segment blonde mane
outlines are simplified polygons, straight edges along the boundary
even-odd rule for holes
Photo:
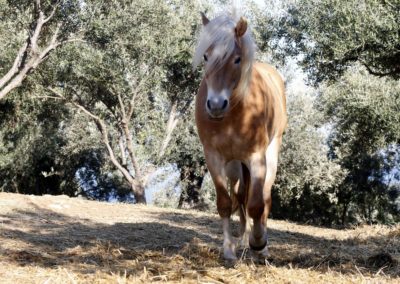
[[[206,72],[213,70],[218,70],[227,63],[227,61],[234,51],[236,38],[235,31],[236,25],[240,18],[241,17],[226,15],[220,15],[212,20],[206,25],[203,28],[200,34],[193,59],[193,68],[196,68],[202,62],[203,56],[210,47],[213,47],[213,52],[212,56],[208,58],[208,62]],[[244,95],[249,83],[254,59],[255,47],[249,28],[248,28],[243,36],[239,38],[240,47],[242,51],[241,64],[242,74],[237,89],[238,93]]]

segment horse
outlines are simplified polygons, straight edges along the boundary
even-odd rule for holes
[[[236,244],[231,236],[230,217],[235,211],[239,211],[241,229],[240,229],[242,244],[250,248],[253,253],[264,258],[268,257],[266,226],[267,219],[271,208],[271,189],[276,176],[279,150],[282,142],[282,137],[287,124],[286,101],[283,78],[274,67],[254,60],[256,46],[248,28],[247,20],[243,17],[237,18],[227,14],[209,20],[205,14],[201,12],[202,28],[193,59],[194,70],[204,61],[204,72],[195,101],[195,117],[198,134],[203,147],[206,163],[215,187],[217,210],[222,220],[223,236],[223,255],[226,260],[236,260]],[[250,217],[253,221],[253,225],[250,229]]]

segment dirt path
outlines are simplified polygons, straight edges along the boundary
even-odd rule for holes
[[[270,258],[268,265],[256,265],[249,260],[245,251],[242,259],[233,267],[228,267],[221,258],[222,230],[217,216],[205,213],[123,204],[111,204],[57,196],[29,196],[0,193],[0,283],[135,283],[155,281],[205,283],[321,283],[400,282],[400,227],[372,226],[359,227],[352,230],[336,230],[302,225],[281,221],[269,221]]]

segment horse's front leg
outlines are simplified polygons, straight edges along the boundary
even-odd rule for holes
[[[267,249],[267,245],[264,210],[266,201],[264,194],[264,189],[266,174],[266,161],[265,152],[260,152],[252,155],[248,162],[250,174],[250,181],[249,196],[247,206],[248,215],[253,219],[253,226],[249,241],[249,245],[252,250],[264,257],[266,257],[268,253]]]
[[[210,173],[214,183],[216,191],[217,203],[217,209],[222,221],[224,240],[223,244],[224,258],[228,260],[235,260],[237,259],[235,251],[235,244],[232,238],[230,224],[230,218],[232,211],[232,202],[229,194],[227,188],[227,178],[225,168],[226,161],[218,152],[210,151],[205,151],[206,162]]]

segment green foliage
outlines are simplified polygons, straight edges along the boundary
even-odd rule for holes
[[[17,53],[20,46],[26,39],[26,32],[24,29],[29,23],[29,11],[21,9],[17,9],[10,4],[9,4],[7,0],[0,0],[0,34],[2,39],[8,38],[5,40],[0,40],[0,76],[7,72],[8,68],[12,65],[14,58]]]
[[[62,121],[68,119],[68,111],[57,106],[55,102],[48,102],[44,104],[28,99],[23,101],[11,99],[0,105],[1,110],[8,115],[11,119],[3,121],[0,133],[0,179],[2,180],[1,189],[8,191],[27,193],[50,193],[52,194],[61,193],[60,188],[61,178],[57,171],[61,170],[60,161],[55,159],[56,154],[60,152],[60,147],[66,142],[59,128]],[[67,190],[73,190],[73,187]]]
[[[365,0],[361,1],[353,0],[349,1],[337,0],[313,0],[293,1],[289,0],[282,3],[274,3],[283,8],[279,16],[273,19],[270,17],[261,21],[264,25],[259,30],[263,39],[269,45],[264,45],[264,48],[270,48],[277,58],[283,60],[289,55],[300,56],[304,69],[314,81],[319,82],[325,79],[335,79],[354,63],[358,62],[366,66],[371,74],[391,76],[398,79],[400,75],[400,58],[399,45],[400,39],[398,31],[400,27],[400,1]]]
[[[113,171],[106,166],[107,161],[99,141],[97,131],[82,116],[72,114],[65,106],[60,106],[59,102],[51,100],[45,101],[33,100],[29,98],[21,100],[17,98],[21,95],[16,94],[0,104],[1,113],[8,119],[1,119],[0,144],[0,169],[1,191],[35,194],[66,194],[72,196],[81,195],[91,198],[104,199],[113,191],[117,191],[116,196],[126,195],[129,190],[117,176],[109,176]],[[77,179],[76,172],[83,169],[88,173],[95,174],[96,184],[96,192],[84,191],[80,183],[94,179],[88,176]]]
[[[254,10],[254,18],[256,22],[255,35],[261,49],[282,66],[296,60],[319,92],[312,108],[306,107],[300,94],[295,101],[289,96],[289,127],[285,136],[274,202],[273,215],[307,221],[309,218],[326,223],[369,222],[392,222],[398,220],[398,184],[388,184],[387,177],[395,175],[392,170],[399,167],[396,157],[399,146],[399,101],[398,97],[399,55],[400,1],[367,1],[311,0],[296,1],[268,1],[266,11]],[[320,126],[329,138],[322,140],[313,134]],[[325,172],[329,164],[338,170],[334,176]],[[293,129],[293,121],[300,122]],[[309,157],[303,158],[304,153],[309,153]],[[314,120],[307,119],[308,113]],[[313,163],[319,166],[312,167]]]
[[[174,163],[177,165],[180,172],[180,176],[182,192],[179,202],[179,207],[202,207],[203,209],[208,207],[205,203],[204,195],[202,191],[202,186],[204,177],[207,171],[202,146],[198,138],[194,118],[194,101],[185,115],[185,120],[178,124],[178,125],[169,147],[165,156],[165,160],[170,163]]]
[[[381,221],[388,222],[393,220],[390,215],[396,216],[398,211],[390,208],[394,200],[389,199],[389,186],[383,182],[383,177],[388,160],[394,153],[386,150],[391,144],[398,148],[400,144],[400,82],[384,78],[378,78],[368,74],[366,70],[354,65],[337,83],[326,86],[322,89],[323,94],[320,103],[326,114],[326,118],[334,127],[329,141],[332,150],[331,157],[349,172],[340,186],[338,196],[342,212],[342,222],[348,217],[360,221],[366,220],[370,222]],[[374,179],[374,174],[382,177]]]
[[[340,166],[328,158],[328,148],[326,144],[326,137],[329,130],[322,124],[323,113],[316,108],[316,93],[314,89],[299,85],[297,81],[289,81],[287,85],[287,104],[289,121],[287,129],[284,135],[279,161],[277,177],[273,190],[273,205],[272,216],[280,218],[288,218],[294,220],[327,224],[331,224],[335,218],[335,208],[337,204],[336,189],[335,185],[343,179],[344,173]]]

